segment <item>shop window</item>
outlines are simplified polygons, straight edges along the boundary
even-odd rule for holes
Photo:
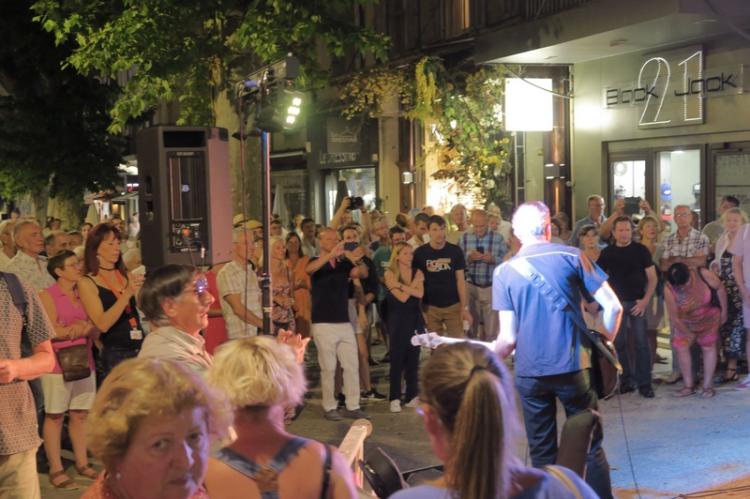
[[[716,213],[718,213],[718,206],[721,202],[722,197],[729,195],[733,196],[739,199],[743,208],[747,210],[750,205],[750,153],[738,151],[716,153],[714,162],[715,168],[715,193]]]

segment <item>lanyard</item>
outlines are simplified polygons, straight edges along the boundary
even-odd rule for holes
[[[129,301],[124,309],[128,316],[128,322],[132,330],[138,330],[138,324]],[[100,273],[98,275],[107,287],[118,299],[122,296],[122,292],[116,289],[108,279],[106,278],[104,274]],[[123,287],[127,284],[122,281],[123,277],[119,271],[115,272],[116,279],[119,285]]]

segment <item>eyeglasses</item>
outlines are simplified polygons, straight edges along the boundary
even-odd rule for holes
[[[201,299],[208,291],[208,283],[207,279],[204,275],[200,275],[202,276],[197,277],[193,284],[193,289],[188,288],[183,291],[185,292],[192,292]]]

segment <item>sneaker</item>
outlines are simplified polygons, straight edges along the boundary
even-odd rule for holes
[[[651,385],[647,385],[639,386],[638,391],[641,396],[645,398],[654,398],[655,394],[653,389]]]
[[[396,399],[390,402],[390,412],[394,413],[398,413],[402,411],[401,407],[401,403],[400,400]]]
[[[361,398],[369,400],[373,400],[378,401],[386,400],[386,396],[380,393],[374,388],[372,388],[372,389],[366,392],[362,392],[361,394]]]
[[[750,374],[749,374],[738,384],[738,388],[744,388],[742,389],[749,388],[750,388]]]
[[[370,416],[362,410],[358,408],[359,409],[351,410],[346,409],[342,411],[344,417],[351,419],[370,419]]]
[[[335,410],[325,411],[324,416],[324,418],[330,421],[341,421],[343,418],[341,414],[336,410],[334,409]]]
[[[409,402],[404,405],[407,407],[412,408],[416,408],[419,406],[420,402],[420,401],[419,397],[413,397]]]

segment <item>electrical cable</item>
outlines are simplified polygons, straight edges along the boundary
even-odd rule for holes
[[[625,423],[624,412],[622,406],[621,395],[618,388],[616,396],[618,404],[620,418],[622,431],[625,444],[626,453],[628,460],[636,495],[640,499],[642,498],[637,480],[636,478],[633,461],[628,439]]]
[[[549,93],[555,96],[570,100],[574,99],[574,95],[570,93],[564,94],[542,87],[531,82],[512,69],[508,66],[510,65],[504,64],[505,68],[516,77],[521,80],[530,85],[545,92]]]

